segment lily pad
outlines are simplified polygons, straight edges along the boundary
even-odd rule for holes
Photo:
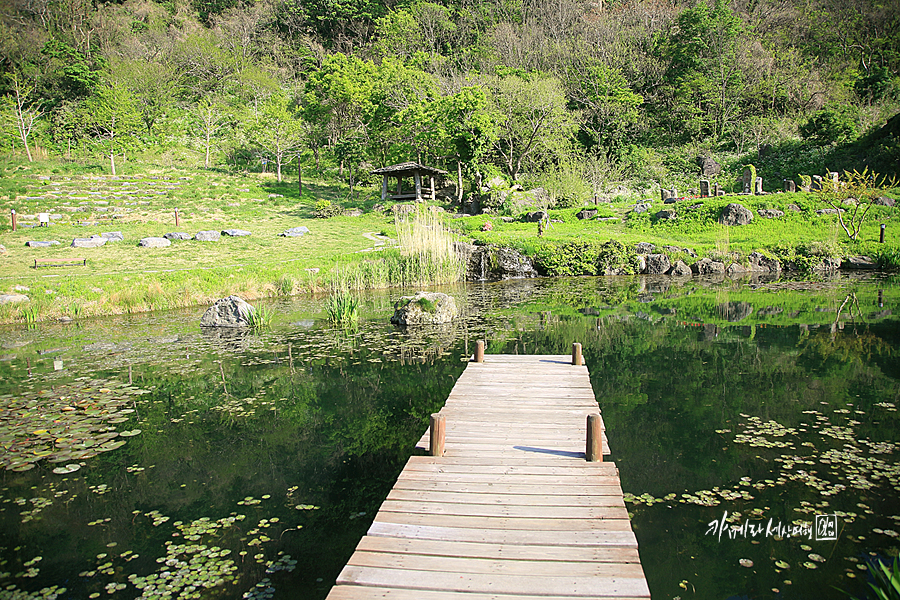
[[[58,467],[53,469],[53,473],[58,474],[65,474],[72,473],[79,470],[81,467],[81,465],[77,463],[72,463],[62,467]]]

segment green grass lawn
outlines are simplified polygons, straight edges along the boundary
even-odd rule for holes
[[[372,234],[397,238],[391,210],[373,210],[380,201],[380,188],[361,187],[351,197],[347,185],[316,179],[305,181],[302,198],[295,179],[278,183],[272,174],[231,174],[226,172],[167,168],[129,162],[120,177],[98,176],[79,164],[0,162],[0,242],[7,250],[0,257],[0,293],[24,292],[30,301],[0,305],[0,323],[154,310],[204,304],[234,292],[248,299],[326,290],[340,286],[369,286],[416,280],[407,266],[396,262],[399,251],[362,252],[376,245]],[[850,241],[833,215],[817,215],[815,211],[826,206],[813,195],[801,193],[685,199],[665,207],[678,211],[676,221],[659,221],[653,216],[664,206],[655,198],[649,211],[636,215],[630,202],[600,204],[598,217],[615,220],[577,220],[578,208],[550,211],[551,224],[540,238],[536,223],[503,220],[499,214],[447,219],[448,226],[463,239],[518,248],[528,254],[553,242],[617,240],[628,246],[641,242],[689,248],[700,257],[769,252],[818,244],[835,255],[874,254],[892,251],[900,259],[900,224],[895,225],[895,208],[876,206],[870,212],[858,241]],[[202,230],[244,229],[253,234],[246,237],[222,237],[217,242],[173,241],[170,247],[156,249],[137,247],[138,240],[179,231],[193,235]],[[739,201],[756,215],[750,225],[729,228],[716,222],[723,205]],[[73,238],[119,230],[126,239],[96,248],[71,248]],[[362,215],[315,219],[315,204],[321,199],[362,211]],[[87,258],[87,266],[34,268],[34,258]],[[278,237],[281,231],[303,225],[311,229],[308,235],[294,238]],[[26,241],[58,240],[60,245],[47,248],[27,248]],[[35,228],[39,211],[55,216],[50,227]],[[768,220],[756,214],[759,209],[779,209],[785,216]],[[13,208],[18,213],[19,230],[11,231],[9,214]],[[877,243],[880,223],[886,223],[886,245]],[[175,226],[175,208],[180,212],[180,226]],[[493,229],[482,230],[489,220]]]

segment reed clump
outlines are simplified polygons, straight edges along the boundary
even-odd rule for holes
[[[358,299],[353,297],[347,290],[339,290],[331,295],[326,301],[326,310],[329,320],[333,323],[348,326],[355,325],[358,321],[358,311],[359,303]]]

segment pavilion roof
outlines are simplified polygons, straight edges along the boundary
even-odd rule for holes
[[[376,175],[387,175],[391,176],[404,177],[413,175],[417,172],[421,174],[436,175],[447,175],[447,172],[436,168],[427,166],[414,162],[405,162],[373,170],[372,173]]]

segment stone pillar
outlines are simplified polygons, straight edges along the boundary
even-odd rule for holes
[[[784,179],[783,181],[784,187],[784,191],[787,192],[792,193],[796,192],[796,186],[794,180]]]
[[[754,195],[759,195],[763,194],[763,187],[762,178],[758,176],[756,179],[754,189]]]
[[[720,187],[717,181],[713,185],[713,196],[717,196],[721,195],[720,192]]]
[[[752,176],[752,172],[750,168],[745,168],[742,178],[743,190],[742,190],[744,194],[751,194],[753,186]]]
[[[710,196],[710,182],[707,180],[700,179],[700,197],[704,198]]]

